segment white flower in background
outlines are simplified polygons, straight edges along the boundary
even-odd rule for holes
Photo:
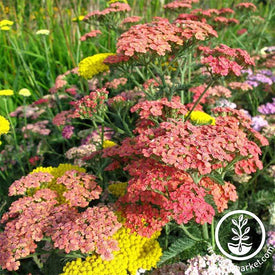
[[[232,102],[231,102],[226,99],[219,99],[216,104],[216,106],[223,107],[228,107],[234,109],[238,106],[234,103]]]
[[[20,89],[18,93],[20,94],[18,95],[21,95],[25,97],[27,97],[31,96],[31,93],[28,89],[24,88],[22,89]]]
[[[46,29],[40,29],[42,30],[38,30],[36,33],[36,35],[49,35],[50,31]]]

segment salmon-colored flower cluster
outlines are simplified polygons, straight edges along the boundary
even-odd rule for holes
[[[127,82],[127,78],[121,77],[123,78],[117,78],[112,80],[112,81],[105,83],[104,87],[107,88],[116,89],[120,86],[122,86],[126,84]]]
[[[178,45],[182,45],[183,43],[182,39],[178,36],[179,28],[171,23],[165,18],[157,18],[151,23],[137,25],[133,26],[127,31],[122,34],[119,38],[117,44],[117,53],[125,55],[130,57],[134,56],[138,54],[145,54],[149,52],[162,56],[163,56],[168,52],[172,52],[172,47]]]
[[[80,39],[81,41],[85,41],[89,38],[92,38],[97,36],[98,35],[103,33],[99,30],[94,30],[90,31],[91,32],[84,34],[83,37],[82,35]]]
[[[70,116],[72,112],[72,111],[68,110],[70,111],[63,111],[59,113],[53,118],[52,123],[57,126],[62,126],[70,122]]]
[[[173,10],[178,9],[188,9],[192,8],[192,5],[188,3],[185,2],[187,1],[174,1],[172,2],[171,2],[163,6],[164,9],[169,9]]]
[[[193,38],[197,40],[202,40],[202,41],[206,40],[206,38],[214,37],[218,37],[217,33],[213,28],[213,27],[208,24],[204,22],[195,21],[191,20],[176,20],[177,24],[180,24],[181,28],[180,34],[183,39],[186,40]]]
[[[231,73],[237,76],[240,76],[242,72],[240,71],[244,68],[250,65],[255,65],[253,60],[246,51],[239,48],[231,48],[223,44],[221,44],[213,49],[211,49],[208,47],[200,46],[198,47],[200,51],[202,51],[203,56],[200,63],[207,65],[212,73],[216,75],[226,76]]]
[[[108,92],[105,88],[101,88],[103,89],[97,89],[96,91],[92,91],[89,95],[85,96],[81,99],[75,102],[73,102],[73,105],[75,109],[70,117],[75,118],[79,118],[83,119],[87,118],[91,118],[92,115],[97,113],[100,110],[104,109],[105,106],[104,103],[107,98]]]
[[[66,186],[66,190],[63,194],[67,201],[70,206],[83,207],[88,206],[90,200],[98,199],[102,191],[101,187],[95,182],[95,176],[74,170],[66,171],[65,174],[57,179],[56,184],[62,184]]]
[[[197,116],[202,115],[207,118],[204,123],[194,123],[191,116],[190,121],[184,121],[184,117],[188,112],[187,108],[176,97],[169,101],[164,98],[157,101],[144,101],[137,104],[131,109],[132,112],[139,111],[140,119],[135,131],[138,135],[132,138],[127,138],[122,141],[121,145],[110,148],[104,150],[103,157],[113,157],[116,161],[109,166],[108,170],[116,169],[120,167],[118,160],[128,164],[124,169],[130,174],[131,178],[128,182],[127,193],[117,201],[118,206],[126,218],[126,225],[133,230],[137,230],[141,235],[148,236],[172,219],[179,223],[186,223],[193,218],[199,223],[211,222],[215,213],[213,207],[204,201],[205,194],[210,194],[220,213],[225,209],[229,200],[235,201],[237,197],[235,187],[228,182],[221,186],[209,179],[199,180],[205,175],[222,170],[233,169],[238,174],[255,172],[257,168],[262,169],[262,164],[259,158],[261,151],[257,144],[267,145],[269,141],[251,128],[249,118],[239,111],[221,107],[213,109],[214,118],[202,112],[196,111]],[[156,123],[157,119],[161,123]]]
[[[204,188],[197,185],[190,176],[185,172],[150,159],[141,159],[133,162],[125,168],[132,177],[128,183],[127,193],[117,201],[118,206],[120,211],[123,212],[126,218],[126,226],[144,236],[148,237],[152,235],[155,231],[159,231],[170,219],[175,220],[178,224],[187,223],[193,218],[199,223],[211,222],[215,212],[212,206],[207,203],[204,199],[206,193]]]
[[[12,203],[8,211],[2,216],[1,223],[5,225],[4,231],[0,233],[0,264],[4,269],[13,270],[17,270],[20,264],[18,260],[36,251],[37,243],[45,237],[50,237],[54,247],[64,250],[67,253],[80,250],[83,253],[90,253],[97,252],[104,260],[112,259],[112,252],[118,250],[117,241],[111,238],[121,226],[112,210],[107,206],[95,206],[79,212],[77,207],[86,207],[91,200],[98,199],[102,191],[101,187],[95,182],[95,176],[84,173],[82,168],[70,165],[64,164],[56,168],[50,167],[46,168],[42,167],[36,169],[27,176],[16,181],[9,187],[9,195],[24,195],[24,197],[20,198]]]
[[[240,3],[235,6],[237,9],[246,10],[252,10],[254,13],[257,9],[257,8],[253,3],[249,2],[243,2],[241,3]]]
[[[128,17],[124,19],[121,23],[123,26],[123,24],[134,23],[141,21],[142,18],[139,16],[130,16],[132,17]]]
[[[24,135],[25,139],[26,138],[30,137],[30,134],[36,134],[48,136],[50,134],[51,130],[47,128],[46,128],[49,122],[48,120],[42,120],[44,121],[39,121],[35,123],[31,124],[27,124],[27,125],[22,127],[22,131]]]
[[[201,180],[201,185],[205,187],[208,191],[208,193],[212,196],[216,206],[218,210],[218,212],[223,212],[228,206],[228,201],[236,201],[238,197],[237,195],[236,188],[232,183],[226,182],[222,185],[216,183],[212,180],[211,179],[206,177]]]
[[[105,16],[111,14],[116,13],[127,12],[131,10],[131,8],[128,4],[124,3],[117,2],[115,3],[111,3],[109,7],[101,11],[97,10],[90,13],[85,16],[83,20],[86,21],[90,19],[97,18],[95,19],[100,19]]]
[[[27,190],[33,188],[38,188],[44,183],[52,182],[50,181],[55,177],[49,173],[43,172],[38,172],[36,173],[30,174],[26,176],[24,176],[20,179],[15,181],[9,188],[9,196],[21,195],[25,195]]]
[[[218,98],[230,98],[231,96],[231,91],[225,87],[218,85],[217,86],[211,87],[209,88],[203,96],[200,101],[200,103],[203,103],[214,104]],[[193,97],[193,101],[197,101],[198,99],[205,90],[207,86],[208,85],[204,84],[199,86],[190,88],[190,91],[194,94]]]
[[[106,206],[95,206],[87,209],[83,212],[78,212],[76,208],[72,208],[67,205],[62,205],[54,208],[55,213],[53,213],[49,219],[50,224],[47,229],[46,235],[51,237],[55,247],[60,249],[64,249],[66,253],[79,250],[83,253],[90,253],[95,252],[100,255],[105,260],[111,260],[113,257],[112,252],[118,250],[117,241],[111,238],[121,226],[113,212]]]
[[[249,84],[245,82],[231,82],[228,84],[229,88],[230,88],[234,90],[238,90],[245,91],[253,90],[253,87]]]
[[[199,21],[204,23],[208,23],[212,26],[215,26],[215,29],[225,25],[234,24],[238,24],[239,22],[237,19],[233,18],[228,18],[223,15],[233,14],[235,13],[233,9],[227,8],[222,8],[220,9],[195,9],[190,11],[192,12],[188,13],[183,13],[179,15],[175,21],[180,23],[183,20],[188,20]]]

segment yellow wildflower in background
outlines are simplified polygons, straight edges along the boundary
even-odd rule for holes
[[[14,95],[14,94],[13,90],[7,89],[3,90],[0,90],[0,96],[10,96]]]
[[[80,16],[72,18],[73,23],[74,22],[81,21],[83,20],[85,16],[84,15],[80,15]]]
[[[2,26],[4,27],[0,27],[0,30],[5,31],[9,31],[10,29],[10,27],[8,26]]]
[[[100,275],[125,275],[129,274],[135,275],[139,268],[149,270],[153,267],[155,267],[162,254],[162,250],[157,240],[156,240],[160,233],[158,232],[154,234],[151,238],[142,237],[136,233],[131,233],[131,230],[125,227],[121,227],[113,237],[118,243],[120,250],[112,252],[114,256],[113,260],[105,261],[98,255],[94,255],[87,257],[85,261],[78,259],[66,264],[61,275],[87,274]]]
[[[201,111],[193,111],[190,116],[190,121],[194,123],[194,124],[201,125],[206,125],[208,124],[215,125],[215,118],[212,117],[206,113]],[[189,112],[184,116],[186,117],[189,113]]]
[[[36,35],[49,35],[50,31],[46,29],[40,29],[42,30],[38,30],[36,33]]]
[[[103,62],[108,56],[113,55],[115,55],[112,53],[101,53],[86,58],[81,61],[78,66],[79,68],[78,73],[79,71],[79,75],[87,79],[91,79],[91,78],[99,73],[104,72],[109,70],[109,66],[103,63]]]
[[[9,132],[10,128],[10,124],[8,120],[4,117],[0,115],[0,135],[5,134],[7,134]]]
[[[28,89],[24,88],[22,89],[20,89],[18,93],[20,94],[18,95],[21,95],[25,97],[27,97],[31,96],[31,93]]]
[[[1,20],[0,23],[0,28],[1,28],[5,26],[11,26],[15,23],[14,22],[9,20],[3,19],[5,20]]]
[[[111,184],[110,184],[108,188],[109,193],[118,197],[125,195],[127,186],[128,186],[128,182],[116,182]]]
[[[113,3],[120,2],[122,2],[128,4],[127,0],[111,0],[106,3],[109,5]]]
[[[107,148],[109,148],[117,145],[118,144],[110,140],[104,140],[102,146],[104,149]]]

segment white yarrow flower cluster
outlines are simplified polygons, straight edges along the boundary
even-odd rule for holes
[[[221,256],[220,255],[212,254],[213,255],[209,255],[201,256],[199,255],[189,260],[188,261],[188,267],[185,271],[185,275],[221,275],[219,274],[228,275],[241,275],[241,272],[240,272],[238,267],[232,263],[232,261]]]
[[[37,31],[36,34],[37,35],[49,35],[50,31],[46,29],[41,29]]]

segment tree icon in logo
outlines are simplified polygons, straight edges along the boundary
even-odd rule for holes
[[[254,213],[244,210],[235,210],[229,212],[223,216],[217,224],[215,231],[215,239],[217,246],[223,255],[233,260],[239,261],[243,261],[252,258],[258,254],[262,249],[266,241],[265,239],[266,235],[264,226],[262,222]],[[224,233],[219,230],[226,227],[230,226],[233,233],[234,233],[234,237],[230,236],[225,237]],[[254,227],[258,229],[257,235],[259,235],[256,240],[251,243],[249,243],[252,238],[255,237],[255,233],[252,232]],[[250,226],[248,226],[248,220]],[[247,234],[250,233],[250,236]]]
[[[243,215],[240,215],[238,219],[238,220],[233,219],[231,220],[233,224],[237,227],[237,229],[233,228],[232,227],[232,231],[235,235],[237,235],[232,238],[233,241],[239,241],[236,243],[228,243],[228,248],[233,254],[238,255],[244,255],[246,254],[250,251],[252,247],[252,243],[244,243],[251,237],[247,236],[246,236],[249,232],[250,231],[250,227],[248,227],[244,228],[248,221],[248,219],[243,219]]]

